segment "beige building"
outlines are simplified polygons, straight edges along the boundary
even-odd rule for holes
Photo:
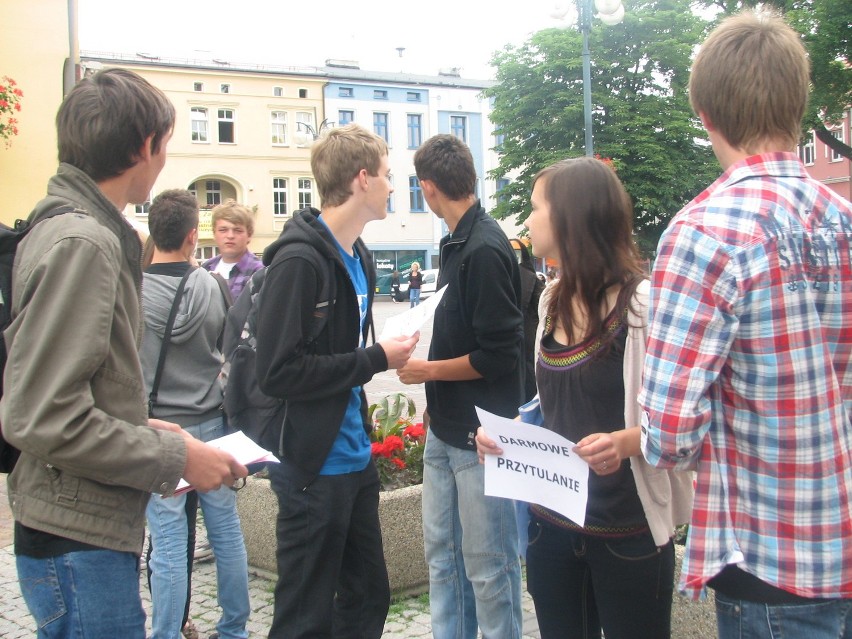
[[[0,81],[5,76],[12,77],[25,94],[21,102],[22,110],[17,114],[19,134],[11,139],[9,145],[0,139],[0,201],[4,202],[0,209],[0,221],[10,225],[16,218],[26,217],[45,192],[47,180],[54,174],[57,166],[57,148],[54,122],[56,113],[63,96],[63,75],[65,62],[69,57],[69,4],[64,0],[40,0],[36,1],[3,1],[0,23]]]

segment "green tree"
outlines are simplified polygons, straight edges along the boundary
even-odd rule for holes
[[[702,5],[721,10],[720,18],[745,8],[761,5],[773,7],[784,13],[786,19],[801,35],[810,57],[812,88],[808,109],[803,120],[803,131],[813,129],[818,139],[844,157],[852,159],[852,145],[846,144],[834,137],[826,127],[840,120],[844,110],[852,105],[852,9],[849,0],[768,0],[761,2],[754,0],[703,0]]]
[[[705,32],[706,22],[692,13],[687,0],[648,0],[630,3],[623,23],[610,28],[595,21],[590,34],[594,153],[611,159],[634,204],[636,233],[643,252],[649,255],[671,216],[719,175],[720,170],[697,118],[692,113],[686,92],[691,54]],[[508,45],[492,57],[498,83],[484,92],[493,102],[492,120],[504,138],[499,167],[490,173],[492,178],[512,177],[493,213],[500,219],[519,213],[522,220],[528,215],[531,181],[538,170],[560,159],[584,155],[584,120],[581,52],[583,35],[576,29],[551,29],[535,33],[519,47]]]

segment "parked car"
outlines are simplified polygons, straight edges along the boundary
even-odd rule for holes
[[[436,288],[438,277],[438,269],[427,269],[421,271],[423,275],[423,281],[421,287],[421,300],[427,298],[436,292]],[[409,296],[408,290],[409,286],[408,279],[408,273],[401,275],[400,291],[399,289],[398,301],[408,300]]]

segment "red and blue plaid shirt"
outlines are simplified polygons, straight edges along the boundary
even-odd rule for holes
[[[652,279],[649,338],[640,403],[646,410],[642,446],[647,461],[662,468],[697,468],[697,484],[680,589],[697,599],[707,582],[730,562],[774,586],[807,598],[852,598],[852,267],[852,205],[809,176],[794,154],[774,153],[750,157],[731,166],[718,180],[677,214],[661,239]]]

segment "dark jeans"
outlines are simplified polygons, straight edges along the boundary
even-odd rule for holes
[[[185,510],[187,517],[187,593],[186,602],[181,627],[185,626],[188,620],[191,600],[191,581],[193,568],[194,556],[197,532],[197,514],[199,505],[198,494],[195,490],[186,493]],[[149,541],[146,556],[147,580],[149,592],[151,591],[151,578],[152,574],[151,563],[151,557],[153,549],[153,545],[150,534],[147,541]]]
[[[306,485],[303,474],[286,462],[269,465],[271,485],[278,498],[279,508],[276,527],[278,580],[275,589],[273,621],[268,635],[270,639],[328,638],[379,639],[382,634],[390,600],[390,591],[383,551],[378,512],[379,477],[372,460],[363,471],[341,475],[319,476]]]
[[[674,573],[674,548],[671,542],[659,548],[655,545],[650,532],[623,538],[601,538],[563,529],[543,521],[533,515],[529,527],[529,544],[527,548],[527,587],[533,599],[542,639],[569,637],[580,639],[600,639],[602,627],[607,639],[631,639],[640,636],[644,639],[669,639]]]

